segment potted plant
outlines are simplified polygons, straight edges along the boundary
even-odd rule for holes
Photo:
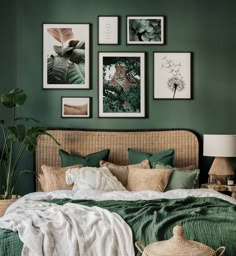
[[[3,107],[10,108],[12,109],[12,113],[11,120],[6,121],[2,120],[0,121],[2,136],[0,135],[2,137],[0,141],[0,166],[1,188],[3,192],[0,198],[5,200],[0,200],[0,214],[5,211],[4,206],[5,204],[7,208],[7,206],[14,201],[16,196],[14,196],[15,190],[15,186],[17,182],[18,178],[21,174],[33,173],[33,171],[27,170],[22,170],[19,168],[19,164],[25,151],[34,151],[36,144],[38,136],[43,134],[49,136],[59,145],[59,144],[53,137],[53,136],[46,132],[47,128],[38,126],[29,126],[30,122],[39,122],[33,118],[25,117],[16,117],[16,109],[21,106],[23,106],[27,98],[26,93],[22,89],[16,88],[5,94],[0,94],[0,102]]]

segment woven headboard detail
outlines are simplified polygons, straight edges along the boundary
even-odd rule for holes
[[[132,148],[152,153],[167,149],[175,149],[175,166],[179,167],[182,166],[194,165],[198,168],[199,158],[199,143],[197,137],[193,132],[185,130],[166,130],[162,131],[158,130],[138,131],[100,131],[78,130],[48,130],[48,132],[54,136],[60,143],[60,147],[51,139],[47,136],[43,135],[39,137],[36,149],[36,171],[41,174],[41,165],[44,164],[52,166],[60,166],[61,164],[58,150],[61,148],[70,153],[84,155],[82,156],[104,149],[110,149],[109,161],[119,164],[128,164],[128,148]],[[37,191],[41,190],[40,186],[37,182]]]

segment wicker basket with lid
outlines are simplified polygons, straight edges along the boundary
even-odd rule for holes
[[[187,240],[184,236],[184,231],[182,226],[178,225],[173,229],[173,235],[174,235],[171,239],[163,241],[153,243],[145,247],[139,242],[134,243],[138,249],[142,254],[142,256],[174,256],[172,255],[181,256],[222,256],[225,250],[224,246],[218,248],[216,251],[204,244],[195,241],[189,240]]]

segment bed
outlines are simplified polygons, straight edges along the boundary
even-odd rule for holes
[[[134,247],[134,242],[138,240],[147,245],[153,242],[169,239],[172,235],[173,227],[180,223],[184,228],[186,237],[206,244],[215,249],[221,246],[226,246],[225,256],[234,256],[236,251],[236,226],[231,224],[236,221],[236,200],[230,197],[211,190],[198,188],[198,181],[196,176],[190,188],[180,187],[173,187],[167,190],[171,179],[175,173],[184,179],[198,169],[199,159],[199,142],[195,133],[188,130],[109,131],[81,130],[48,130],[60,143],[59,147],[48,136],[40,136],[36,147],[35,162],[36,170],[40,178],[36,182],[36,192],[24,196],[10,207],[4,217],[0,218],[0,255],[80,255],[123,256],[141,255]],[[59,185],[45,178],[44,165],[61,169],[67,156],[94,156],[94,152],[103,152],[105,148],[110,150],[98,168],[109,169],[109,183],[117,174],[116,181],[127,189],[112,190],[109,185],[101,187],[107,189],[72,189],[69,185],[65,188],[45,192],[45,184],[51,182],[53,187]],[[142,166],[137,169],[137,162],[130,163],[131,155],[133,160],[141,161],[141,157],[150,157],[148,161],[151,166],[146,169]],[[103,162],[123,166],[122,175],[115,173],[105,165],[101,168]],[[162,192],[152,185],[156,176],[151,176],[153,173],[166,182]],[[158,160],[170,161],[170,149],[174,156],[172,163],[174,169]],[[70,172],[80,170],[77,174],[87,171],[86,167],[69,168]],[[164,157],[158,152],[169,152]],[[160,173],[168,176],[159,177]],[[134,175],[136,182],[131,182]],[[142,183],[138,190],[135,187]],[[135,176],[141,174],[141,179]],[[184,185],[180,179],[179,184]],[[127,177],[124,170],[128,171]],[[94,167],[90,167],[89,172]]]

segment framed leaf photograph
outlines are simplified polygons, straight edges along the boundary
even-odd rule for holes
[[[89,118],[90,116],[90,97],[61,97],[62,115],[62,117],[74,117]]]
[[[191,52],[154,52],[154,99],[191,99]]]
[[[44,24],[43,27],[43,89],[89,89],[89,32],[90,28],[89,24]]]
[[[140,118],[145,116],[145,52],[99,52],[98,61],[99,59],[99,117],[108,117],[112,118],[119,117],[129,118],[134,117]]]
[[[159,45],[164,44],[164,16],[127,16],[127,20],[126,24],[127,28],[127,44],[146,44],[153,45],[157,44]]]

